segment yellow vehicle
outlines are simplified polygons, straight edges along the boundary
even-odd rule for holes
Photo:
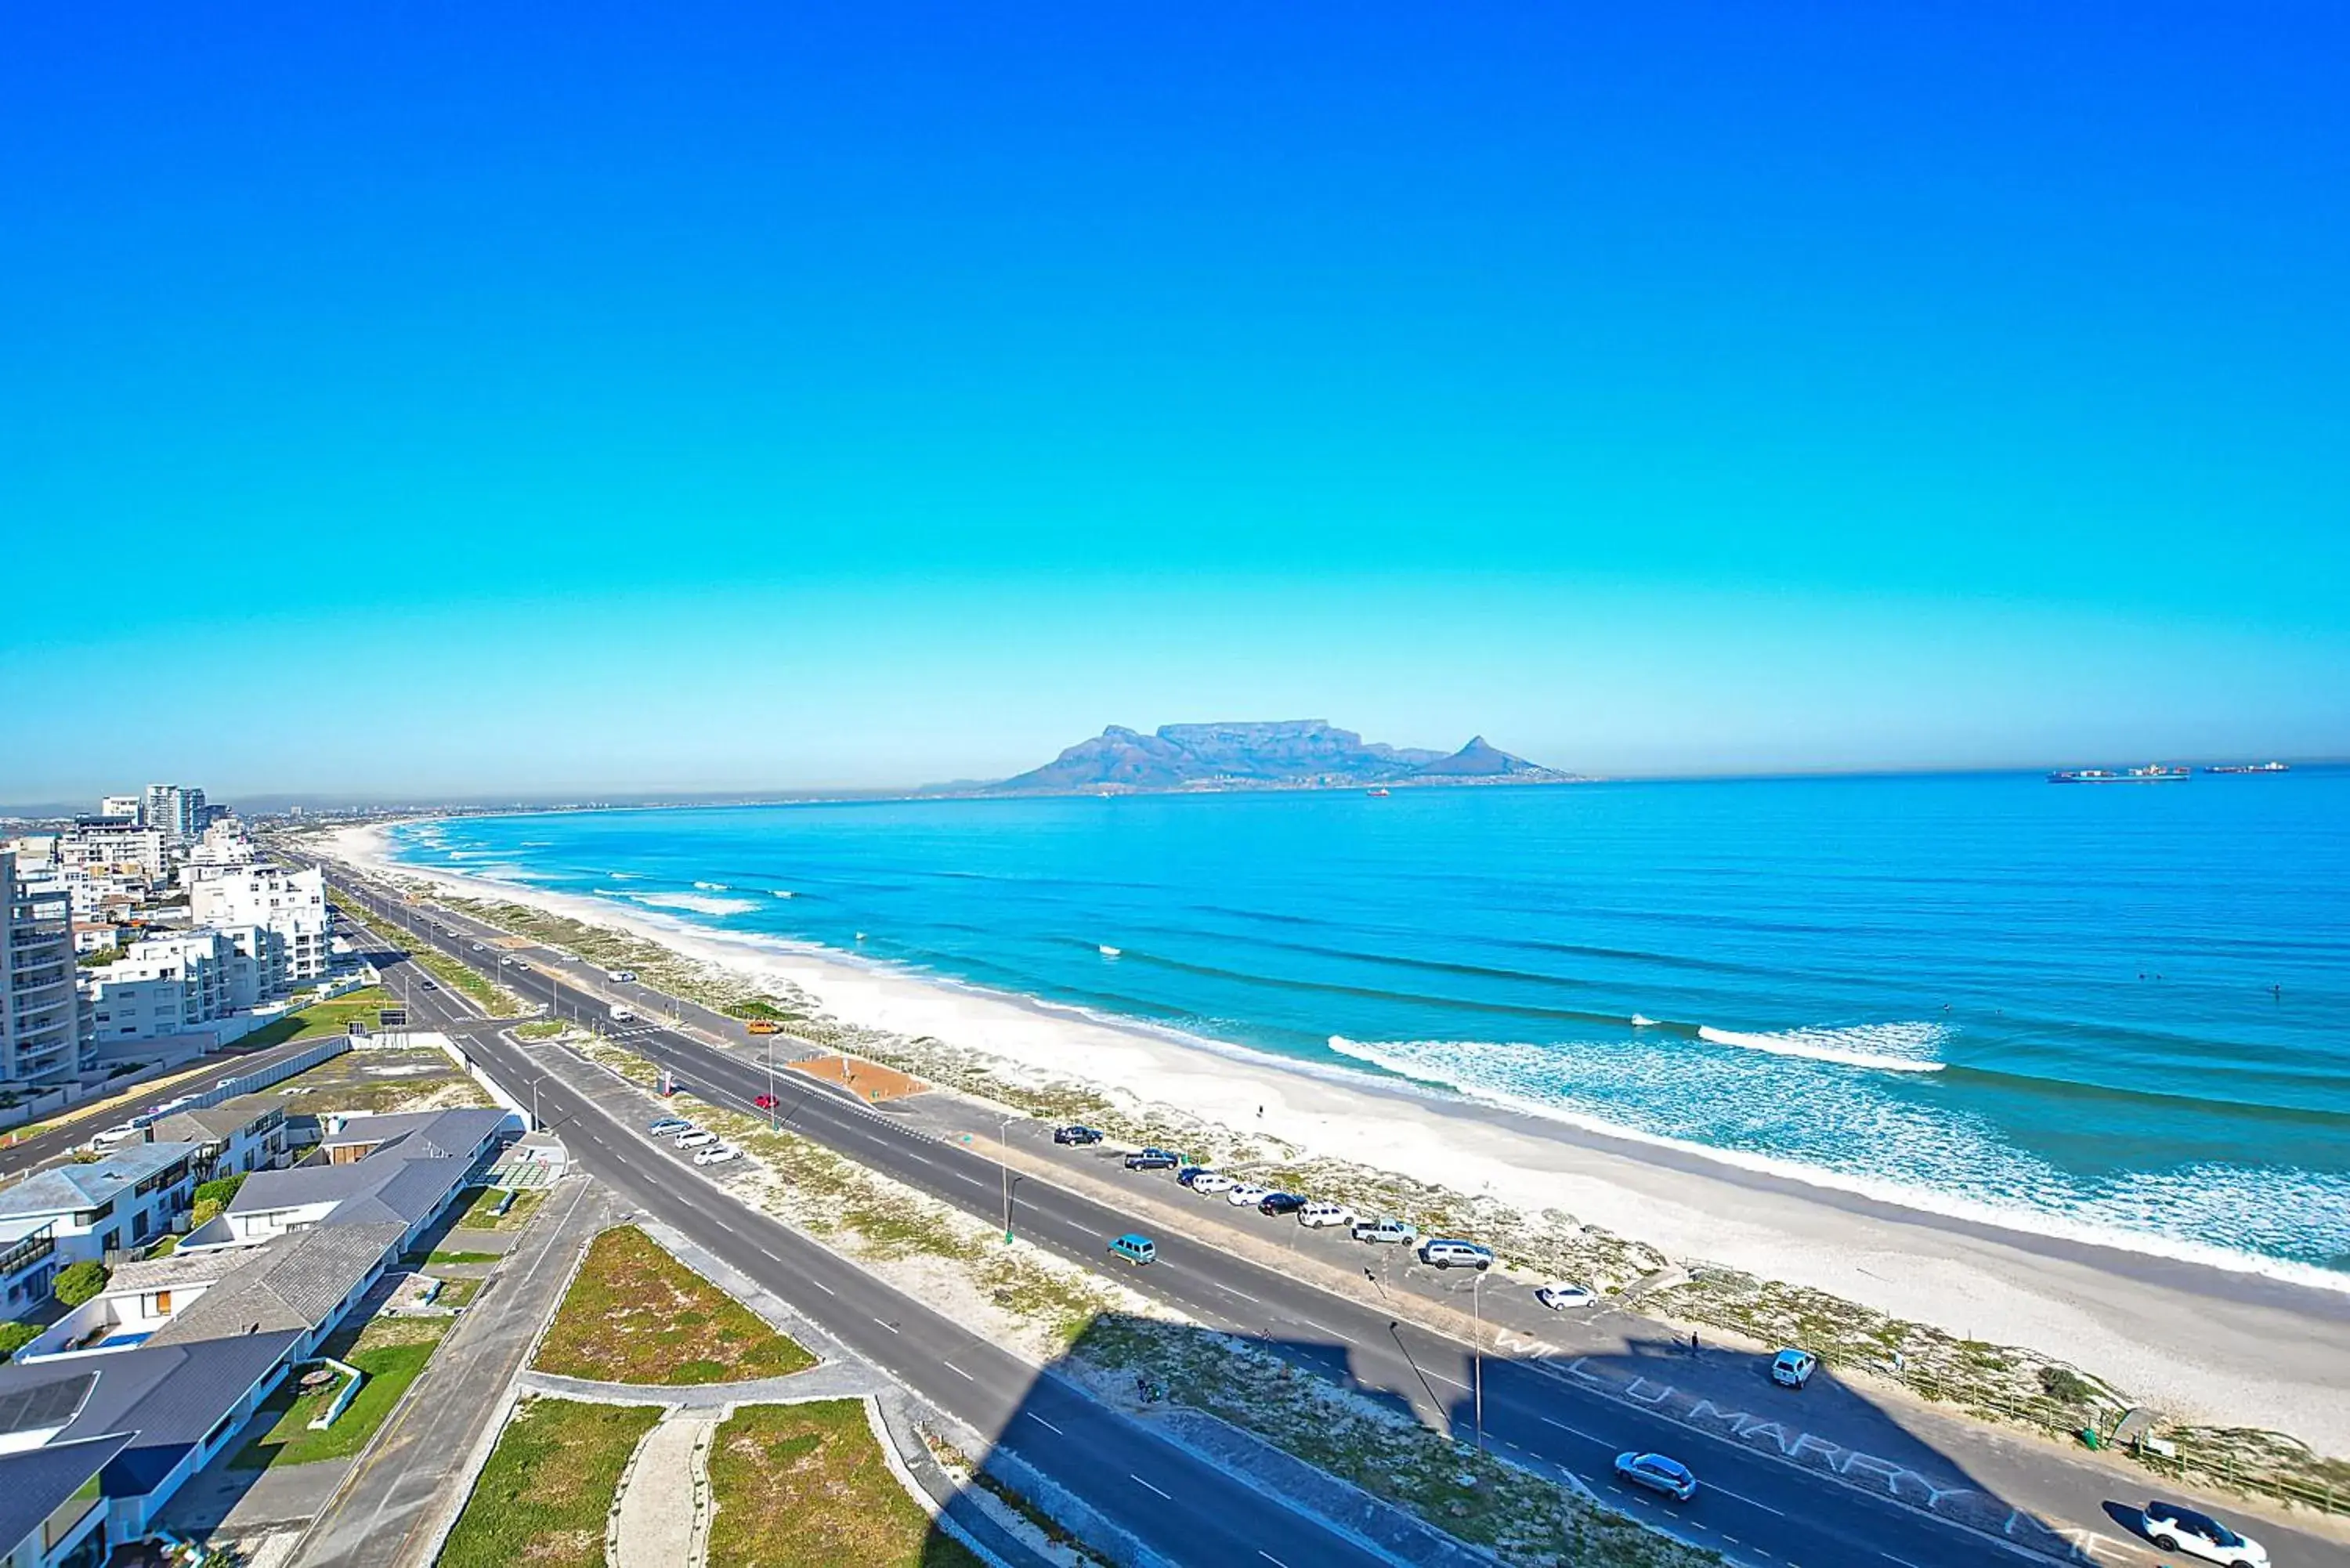
[[[780,1026],[775,1021],[765,1019],[754,1019],[748,1022],[746,1026],[748,1033],[754,1035],[767,1035],[780,1033]]]

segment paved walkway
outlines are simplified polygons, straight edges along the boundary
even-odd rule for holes
[[[716,1411],[681,1408],[673,1410],[651,1431],[639,1450],[619,1500],[614,1529],[613,1568],[697,1568],[704,1560],[709,1513],[708,1449],[721,1417]]]
[[[529,1370],[521,1374],[521,1386],[528,1392],[598,1403],[660,1406],[681,1410],[705,1411],[746,1403],[787,1404],[835,1398],[858,1398],[880,1393],[893,1386],[883,1375],[860,1362],[827,1363],[796,1374],[778,1377],[694,1386],[656,1386],[588,1380]]]

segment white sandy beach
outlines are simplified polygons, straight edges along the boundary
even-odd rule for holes
[[[1554,1208],[1684,1260],[1702,1260],[1818,1289],[1968,1337],[2049,1350],[2183,1417],[2285,1430],[2332,1454],[2350,1454],[2350,1292],[2071,1238],[2008,1229],[1749,1168],[1691,1151],[1255,1055],[806,950],[712,932],[647,909],[390,862],[376,827],[337,832],[326,851],[369,872],[433,881],[466,897],[509,900],[632,932],[762,981],[788,981],[840,1019],[864,1027],[940,1040],[999,1058],[1044,1080],[1077,1080],[1293,1144],[1305,1154],[1371,1164],[1534,1212]]]

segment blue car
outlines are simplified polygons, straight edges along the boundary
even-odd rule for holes
[[[1107,1245],[1107,1251],[1136,1266],[1147,1265],[1155,1260],[1155,1244],[1150,1239],[1136,1233],[1128,1233],[1112,1240]]]
[[[1693,1497],[1699,1487],[1694,1476],[1684,1464],[1660,1454],[1628,1451],[1619,1454],[1614,1461],[1614,1471],[1617,1479],[1686,1502]]]

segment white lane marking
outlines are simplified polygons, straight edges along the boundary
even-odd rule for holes
[[[1281,1559],[1274,1557],[1271,1553],[1260,1550],[1258,1555],[1265,1561],[1275,1564],[1275,1568],[1289,1568]]]
[[[1260,1305],[1263,1304],[1261,1300],[1253,1295],[1232,1286],[1211,1282],[1211,1283],[1217,1283],[1217,1287],[1229,1294],[1236,1296]]]
[[[1447,1383],[1456,1387],[1466,1388],[1471,1387],[1469,1384],[1431,1370],[1426,1370],[1427,1376]]]
[[[816,1288],[823,1291],[828,1295],[837,1294],[828,1286],[824,1284],[821,1281],[811,1278],[808,1282]]]
[[[1598,1438],[1575,1428],[1548,1417],[1539,1417],[1544,1423],[1589,1441],[1599,1442],[1606,1446],[1606,1440]]]
[[[1035,1420],[1058,1435],[1066,1435],[1057,1426],[1039,1415],[1030,1412],[1031,1418]]]
[[[1785,1517],[1783,1511],[1715,1484],[1711,1490],[1776,1517]]]
[[[1170,1495],[1139,1476],[1129,1472],[1130,1479],[1164,1500],[1172,1501]]]
[[[953,1372],[968,1380],[976,1381],[971,1375],[951,1362],[942,1361],[941,1365],[949,1370]]]
[[[877,1317],[872,1317],[871,1320],[890,1332],[897,1334],[899,1331],[897,1326]]]

